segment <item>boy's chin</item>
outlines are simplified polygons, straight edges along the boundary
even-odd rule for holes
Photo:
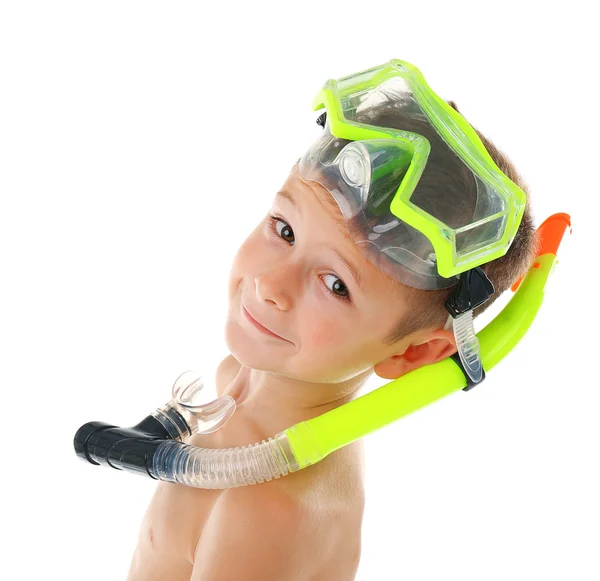
[[[241,364],[252,369],[280,372],[283,361],[281,356],[280,349],[277,349],[277,345],[271,345],[271,341],[262,341],[260,337],[253,337],[242,328],[234,321],[229,321],[226,325],[224,339],[228,350]]]

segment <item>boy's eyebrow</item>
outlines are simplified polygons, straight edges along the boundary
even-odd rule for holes
[[[352,276],[356,285],[361,289],[361,278],[359,270],[354,265],[344,258],[344,256],[333,246],[327,247],[334,252],[339,259],[344,265]],[[282,190],[277,192],[276,197],[283,198],[289,201],[295,208],[300,215],[300,210],[299,205],[292,193]],[[348,237],[347,231],[345,234]]]

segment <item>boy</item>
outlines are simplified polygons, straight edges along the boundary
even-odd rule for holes
[[[212,434],[194,435],[187,443],[205,448],[227,448],[248,445],[266,439],[303,420],[311,419],[354,399],[372,372],[385,379],[394,379],[417,368],[443,360],[458,351],[454,333],[447,328],[448,312],[443,306],[455,287],[412,288],[375,267],[352,239],[337,202],[322,184],[304,177],[298,162],[277,194],[270,212],[240,247],[231,270],[228,289],[229,306],[225,330],[226,341],[231,354],[222,361],[216,373],[217,394],[235,397],[238,409],[224,427]],[[223,490],[198,489],[171,483],[160,483],[141,527],[139,542],[128,577],[129,581],[162,579],[202,581],[247,580],[354,580],[359,562],[364,501],[362,440],[337,450],[314,466],[259,485]],[[404,114],[393,97],[364,113],[364,123],[415,132],[431,142],[431,154],[413,196],[434,211],[462,214],[472,205],[478,188],[461,162],[428,124],[417,116]],[[535,234],[528,205],[507,254],[481,267],[496,289],[490,300],[474,311],[475,317],[527,270],[535,253]],[[479,133],[479,137],[497,166],[526,192],[525,185],[507,158]],[[341,148],[346,142],[340,139],[334,145]]]

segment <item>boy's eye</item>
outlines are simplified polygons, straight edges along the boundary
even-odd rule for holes
[[[291,245],[294,245],[295,240],[288,240],[287,237],[294,238],[293,231],[287,223],[280,219],[272,216],[272,223],[274,228],[278,235]],[[277,224],[281,224],[284,225],[280,228]]]
[[[291,246],[293,246],[295,241],[292,228],[283,220],[273,215],[269,215],[270,229],[279,239],[282,239]],[[325,290],[330,294],[336,298],[343,301],[349,301],[350,295],[346,286],[340,278],[332,274],[327,274],[323,276],[323,281],[327,276],[335,280],[331,288],[325,284]]]
[[[330,277],[336,281],[332,286],[333,292],[326,286],[326,290],[338,298],[344,300],[349,297],[349,293],[347,288],[341,279],[334,275],[327,274],[322,278]],[[336,294],[340,292],[342,294]]]

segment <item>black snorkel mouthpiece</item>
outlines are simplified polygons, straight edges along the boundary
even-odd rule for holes
[[[120,470],[124,470],[141,473],[154,479],[158,479],[153,472],[153,457],[158,447],[166,440],[171,439],[168,431],[155,417],[149,415],[136,425],[131,427],[122,428],[107,423],[94,421],[85,424],[79,428],[74,437],[74,446],[77,456],[95,465],[103,465]]]

